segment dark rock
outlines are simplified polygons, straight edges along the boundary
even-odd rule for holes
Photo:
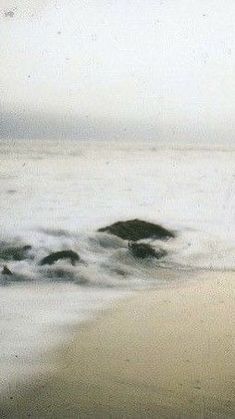
[[[26,246],[13,246],[7,247],[9,246],[2,246],[4,247],[0,249],[0,259],[2,259],[8,261],[12,260],[16,261],[20,261],[28,258],[27,252],[33,248],[29,245],[25,245]]]
[[[109,226],[101,228],[97,231],[102,232],[107,232],[114,235],[120,237],[125,240],[137,241],[143,239],[151,238],[158,239],[168,239],[176,236],[173,232],[172,232],[159,225],[151,223],[136,219],[132,220],[122,221],[117,222]]]
[[[3,275],[14,275],[12,273],[7,266],[4,266],[2,272]]]
[[[78,262],[80,261],[80,259],[79,255],[75,252],[71,250],[67,250],[63,251],[55,252],[42,259],[40,262],[40,265],[51,265],[58,261],[58,260],[65,259],[70,259],[71,264],[74,265]]]
[[[161,249],[155,250],[151,245],[144,243],[128,243],[128,247],[134,257],[142,259],[147,258],[155,258],[159,259],[165,256],[166,256],[167,252],[165,250]]]

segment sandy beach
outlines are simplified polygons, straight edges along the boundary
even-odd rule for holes
[[[16,392],[12,391],[1,399],[1,418],[146,418],[234,418],[235,411],[234,398],[234,301],[234,287],[235,273],[219,273],[201,274],[191,282],[185,282],[178,286],[168,286],[161,289],[136,292],[134,296],[101,313],[94,321],[84,324],[78,331],[74,331],[72,341],[66,344],[60,349],[48,355],[48,362],[54,362],[55,372],[41,377],[29,384],[19,385]]]

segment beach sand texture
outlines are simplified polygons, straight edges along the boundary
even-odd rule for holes
[[[73,333],[73,339],[56,352],[49,354],[48,362],[53,361],[55,365],[55,372],[48,376],[43,376],[32,383],[22,385],[5,395],[1,403],[1,417],[10,418],[157,418],[235,418],[234,392],[235,360],[234,339],[234,272],[201,273],[195,280],[176,286],[170,286],[155,290],[141,291],[100,315],[94,320]]]

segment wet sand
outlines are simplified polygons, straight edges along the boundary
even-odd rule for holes
[[[235,273],[226,272],[200,274],[198,278],[178,286],[169,286],[162,289],[137,292],[133,297],[121,302],[72,334],[73,339],[58,350],[48,355],[48,362],[53,361],[56,370],[47,376],[41,376],[33,382],[19,386],[16,393],[11,390],[1,401],[1,418],[10,418],[127,418],[235,418],[234,392],[235,360],[234,337],[235,324],[234,319],[235,305],[234,301]]]

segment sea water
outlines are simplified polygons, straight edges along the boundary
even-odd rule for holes
[[[13,261],[0,260],[0,272],[5,264],[13,273],[12,277],[0,274],[0,364],[1,376],[0,389],[8,387],[14,382],[38,369],[49,368],[43,361],[43,352],[69,337],[70,325],[89,319],[92,314],[116,299],[128,295],[132,290],[143,287],[153,287],[172,279],[176,281],[184,271],[188,273],[200,270],[235,270],[235,149],[220,147],[166,147],[154,144],[115,143],[36,140],[28,141],[9,141],[0,142],[0,247],[31,245],[27,260]],[[131,256],[126,242],[118,238],[97,232],[99,228],[119,220],[124,220],[136,218],[160,224],[176,232],[176,238],[165,242],[151,241],[152,246],[164,248],[168,255],[162,260],[139,261]],[[78,252],[83,262],[72,267],[68,261],[60,261],[52,266],[40,266],[40,260],[52,252],[68,249]]]

